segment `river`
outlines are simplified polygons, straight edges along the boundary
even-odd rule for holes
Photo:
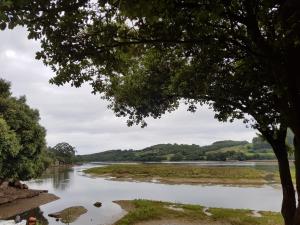
[[[75,206],[83,206],[89,211],[80,217],[71,225],[107,225],[112,224],[124,215],[124,211],[116,204],[111,201],[118,200],[141,199],[147,199],[167,201],[178,203],[183,203],[198,204],[209,207],[239,208],[257,210],[280,211],[280,208],[282,196],[280,186],[275,184],[259,186],[235,186],[213,185],[187,185],[183,184],[177,185],[141,182],[116,181],[92,177],[85,175],[81,170],[95,166],[95,164],[84,164],[84,165],[66,169],[53,169],[44,174],[42,178],[27,182],[30,188],[35,189],[47,189],[51,193],[57,195],[60,199],[25,213],[23,217],[34,216],[44,223],[42,224],[56,225],[63,224],[48,216],[49,213],[56,212],[68,207]],[[268,165],[253,163],[204,163],[205,166],[217,165],[222,166],[248,166],[260,167],[274,170],[274,165]],[[93,204],[97,201],[102,202],[102,208],[96,208]],[[195,165],[199,165],[203,166],[203,163],[192,163]],[[105,166],[105,164],[97,163],[98,166]]]

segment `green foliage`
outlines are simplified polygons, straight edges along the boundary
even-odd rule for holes
[[[46,131],[39,123],[39,112],[30,108],[26,103],[25,97],[15,98],[10,95],[10,84],[0,78],[0,120],[1,131],[0,154],[0,160],[2,165],[0,167],[0,179],[10,178],[26,180],[35,177],[41,173],[46,166],[43,162],[41,153],[46,149],[45,138]]]
[[[7,98],[11,95],[10,88],[10,83],[1,79],[0,80],[0,96],[3,98]]]
[[[77,87],[86,82],[92,85],[93,91],[111,102],[110,108],[119,116],[128,116],[128,125],[139,124],[146,126],[145,118],[149,117],[160,118],[165,112],[176,110],[181,101],[187,103],[190,111],[195,111],[199,104],[208,104],[214,109],[216,118],[221,121],[241,119],[250,126],[256,128],[265,136],[275,138],[279,125],[290,126],[297,136],[300,136],[299,118],[300,100],[299,94],[300,80],[293,74],[297,74],[300,45],[298,27],[299,16],[296,12],[298,5],[266,0],[260,1],[220,1],[214,0],[206,2],[190,1],[154,1],[149,4],[146,0],[130,1],[97,1],[85,0],[79,1],[55,2],[38,0],[33,3],[29,1],[12,1],[6,0],[0,6],[1,18],[4,24],[13,27],[17,24],[26,25],[30,33],[29,38],[41,39],[42,49],[37,54],[37,58],[42,60],[53,69],[56,74],[50,82],[60,85],[67,83]]]
[[[138,209],[133,211],[130,216],[126,216],[121,220],[116,223],[116,225],[127,225],[132,224],[136,222],[143,221],[151,220],[152,219],[156,219],[160,218],[161,212],[160,213],[161,208],[156,204],[149,204],[148,201],[144,200],[140,200],[138,201],[134,201],[135,205],[139,208]]]
[[[1,118],[0,119],[0,157],[0,179],[3,179],[7,177],[17,177],[17,174],[12,169],[13,160],[18,154],[21,148],[19,143],[14,132],[10,130],[8,126],[5,121]]]
[[[60,164],[70,164],[74,163],[75,159],[75,154],[76,152],[75,147],[74,147],[69,144],[65,142],[61,142],[63,143],[59,143],[53,147],[48,148],[48,153],[53,159],[58,160]]]
[[[174,154],[172,157],[171,155],[170,161],[180,161],[184,160],[184,157],[181,153],[178,153]]]
[[[249,143],[246,141],[235,141],[229,140],[225,140],[223,141],[219,141],[215,142],[211,145],[205,146],[203,148],[205,152],[213,151],[223,148],[233,147],[235,146],[246,145]]]
[[[252,149],[254,153],[270,153],[272,149],[271,145],[269,144],[263,136],[258,134],[256,138],[255,136],[252,140]],[[285,140],[287,146],[290,150],[291,156],[293,152],[293,143],[294,135],[291,129],[287,129],[287,132]]]
[[[43,165],[43,169],[44,167],[45,169],[50,167],[54,165],[55,163],[55,158],[53,154],[51,153],[46,149],[41,152],[40,157],[39,155],[40,160],[39,162]]]
[[[260,152],[271,148],[270,144],[262,137],[258,135],[258,136],[253,138],[252,141],[252,146],[254,147],[252,147],[255,152]]]
[[[236,160],[243,161],[247,159],[247,158],[246,154],[242,153],[243,152],[228,151],[227,152],[213,153],[208,154],[206,159],[208,160],[215,161],[221,161],[232,160]]]
[[[77,87],[86,82],[92,85],[94,93],[99,93],[106,99],[112,101],[110,106],[118,116],[128,116],[128,125],[139,123],[145,127],[144,118],[150,117],[159,118],[167,111],[174,111],[182,100],[189,105],[189,110],[194,111],[198,103],[208,103],[214,108],[217,118],[222,121],[240,119],[257,129],[275,131],[278,124],[288,123],[295,132],[299,113],[299,81],[294,75],[298,68],[297,58],[300,46],[298,27],[299,16],[296,12],[298,5],[281,2],[265,0],[261,2],[255,1],[219,1],[215,0],[206,2],[192,1],[152,1],[150,5],[146,0],[130,1],[95,1],[87,0],[62,2],[41,1],[12,1],[6,0],[0,4],[1,19],[3,26],[13,27],[17,24],[26,25],[30,32],[29,38],[41,39],[43,49],[37,53],[37,58],[42,60],[53,69],[56,75],[50,82],[60,85],[68,82]]]

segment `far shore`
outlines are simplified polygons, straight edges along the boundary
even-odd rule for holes
[[[88,163],[95,164],[99,163],[104,164],[131,164],[129,163],[136,164],[183,164],[209,164],[213,163],[220,164],[229,164],[234,163],[243,164],[252,163],[256,163],[261,164],[259,163],[277,165],[279,161],[275,160],[245,160],[241,161],[237,160],[217,161],[199,160],[193,160],[191,161],[82,161],[79,165]],[[294,160],[289,160],[291,166],[292,165],[294,164]]]

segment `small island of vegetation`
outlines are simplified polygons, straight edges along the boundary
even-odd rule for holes
[[[267,171],[246,167],[217,167],[215,166],[203,167],[192,165],[177,165],[155,164],[116,164],[112,165],[91,168],[84,171],[85,173],[97,176],[107,177],[120,180],[152,181],[166,183],[186,183],[195,184],[204,183],[208,184],[253,185],[265,184],[271,182],[279,182],[279,178],[277,173],[267,172]]]
[[[160,225],[164,224],[185,225],[200,225],[198,224],[215,225],[227,224],[236,225],[280,225],[284,223],[280,213],[266,212],[261,211],[256,213],[250,210],[213,208],[205,208],[201,206],[195,205],[174,204],[174,203],[161,202],[145,200],[134,200],[132,201],[116,201],[120,206],[128,212],[128,214],[114,224],[117,225],[130,225],[134,224],[145,225],[150,225],[155,224]]]

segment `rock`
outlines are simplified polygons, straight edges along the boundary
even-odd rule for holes
[[[57,213],[52,213],[48,214],[49,217],[58,218],[60,218],[61,214],[61,212],[55,212]]]
[[[2,182],[4,183],[8,183],[8,186],[20,189],[28,189],[28,186],[26,184],[22,184],[19,180],[10,180],[6,182]]]
[[[102,206],[102,203],[100,202],[96,202],[93,204],[95,207],[99,207],[98,208]]]
[[[13,186],[17,188],[22,189],[22,183],[18,180],[14,182],[13,185]]]
[[[204,208],[203,211],[204,214],[208,216],[212,216],[213,214],[209,212],[209,208]]]
[[[14,220],[15,222],[16,223],[17,223],[21,222],[21,217],[18,215],[17,215]]]
[[[3,181],[0,186],[0,188],[7,188],[9,186],[9,182],[7,181]]]
[[[21,183],[20,181],[16,180],[9,180],[9,186],[12,187],[21,189],[22,184]]]
[[[49,217],[53,217],[59,219],[61,219],[61,222],[66,223],[70,223],[74,222],[77,218],[83,214],[84,214],[88,211],[82,206],[72,206],[74,207],[70,207],[63,210],[62,211],[49,214],[48,215]]]
[[[28,185],[24,184],[22,184],[22,189],[28,189]]]

